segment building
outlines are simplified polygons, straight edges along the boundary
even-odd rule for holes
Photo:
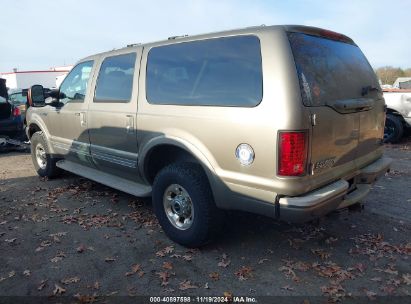
[[[9,89],[23,89],[31,87],[32,85],[39,84],[45,87],[49,88],[56,87],[56,79],[67,74],[71,70],[72,66],[64,66],[60,67],[51,68],[48,70],[24,71],[19,71],[15,68],[12,72],[0,73],[0,78],[6,79],[6,84]]]

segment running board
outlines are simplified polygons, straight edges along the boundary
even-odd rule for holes
[[[89,179],[107,186],[124,192],[135,196],[142,197],[146,197],[151,195],[151,187],[127,180],[117,176],[113,175],[70,161],[65,160],[61,160],[56,163],[57,167],[75,174]]]

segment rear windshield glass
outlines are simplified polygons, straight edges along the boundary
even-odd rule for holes
[[[374,72],[367,60],[361,51],[357,46],[350,44],[300,33],[289,33],[288,35],[294,57],[299,79],[303,103],[307,106],[320,106],[330,102],[338,100],[362,98],[363,88],[370,86],[380,88]]]
[[[182,43],[152,48],[148,54],[146,89],[148,102],[154,104],[193,105],[226,106],[253,107],[260,103],[262,96],[262,70],[260,42],[256,36],[237,36]]]

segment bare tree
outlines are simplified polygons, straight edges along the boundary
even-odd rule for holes
[[[404,70],[398,67],[386,66],[378,68],[375,72],[380,80],[381,80],[382,84],[393,84],[398,77],[411,77],[411,68],[409,68]]]

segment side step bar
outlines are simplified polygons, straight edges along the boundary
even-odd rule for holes
[[[146,197],[151,195],[151,187],[127,180],[117,176],[113,175],[82,165],[69,161],[65,160],[61,160],[56,163],[57,167],[97,182],[110,187],[124,192],[138,197]]]

